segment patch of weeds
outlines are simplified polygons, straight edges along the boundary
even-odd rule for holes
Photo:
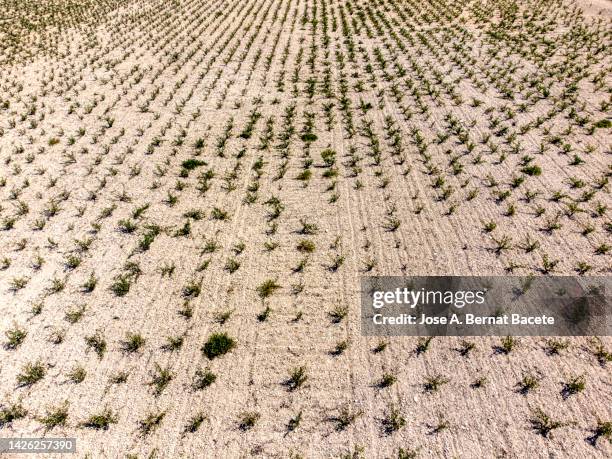
[[[241,431],[247,431],[253,428],[256,424],[260,417],[260,413],[256,412],[243,412],[240,417],[238,425]]]
[[[229,219],[229,214],[221,209],[220,208],[214,207],[211,213],[211,217],[215,220],[225,221],[225,220]]]
[[[18,348],[22,344],[25,339],[27,335],[27,331],[19,326],[13,326],[15,327],[5,332],[5,336],[7,337],[7,341],[5,344],[5,349],[10,350],[14,350]]]
[[[583,391],[586,387],[586,375],[582,374],[574,377],[565,383],[561,392],[562,398],[566,399],[573,395],[577,394]]]
[[[377,387],[382,389],[383,388],[387,388],[393,385],[397,380],[397,378],[391,373],[384,373],[381,379],[377,384]]]
[[[306,366],[302,366],[291,369],[289,377],[284,383],[287,387],[289,391],[294,391],[301,387],[305,383],[307,379],[306,370]]]
[[[225,270],[232,274],[237,271],[240,267],[241,265],[239,261],[234,258],[229,258],[226,263],[224,267]]]
[[[539,387],[539,378],[535,376],[530,374],[526,374],[518,383],[518,390],[521,395],[527,395],[531,391]]]
[[[71,324],[74,324],[80,321],[85,311],[86,307],[85,305],[81,305],[81,306],[71,310],[67,311],[64,317],[65,320]]]
[[[371,351],[377,354],[383,352],[387,347],[389,343],[387,341],[381,340]]]
[[[535,164],[531,164],[531,165],[524,166],[521,170],[524,174],[531,176],[537,176],[541,175],[542,171],[541,167]]]
[[[476,347],[475,343],[466,340],[462,340],[461,342],[461,346],[459,349],[460,356],[461,355],[465,357],[469,357],[470,354]]]
[[[441,413],[440,415],[439,413],[437,423],[434,425],[430,425],[431,429],[431,434],[438,434],[441,432],[450,428],[450,424]]]
[[[287,432],[292,432],[296,430],[299,426],[301,422],[302,418],[302,412],[301,410],[298,414],[290,419],[287,425]]]
[[[191,280],[188,284],[183,287],[182,294],[184,298],[190,299],[195,298],[199,296],[201,292],[201,281],[199,281]]]
[[[158,413],[151,413],[144,419],[139,422],[139,430],[144,437],[148,435],[158,428],[165,416],[167,412],[160,412]]]
[[[192,433],[196,432],[207,418],[207,417],[204,413],[200,412],[191,417],[188,421],[184,428],[184,433]]]
[[[313,235],[318,233],[318,227],[316,224],[307,222],[305,219],[300,219],[301,228],[298,231],[299,234],[306,235]]]
[[[554,338],[546,340],[546,346],[545,350],[548,355],[557,355],[563,350],[567,349],[569,346],[569,340],[559,340]]]
[[[329,271],[334,272],[338,271],[339,268],[344,264],[345,258],[343,255],[337,254],[332,259],[329,265],[328,266]]]
[[[594,123],[594,127],[597,128],[603,129],[612,127],[612,121],[609,119],[603,119]]]
[[[469,386],[473,389],[477,389],[485,387],[488,382],[488,380],[486,376],[480,376],[474,380]]]
[[[171,368],[162,368],[159,364],[155,363],[155,370],[152,375],[152,380],[147,384],[154,387],[154,395],[159,396],[172,380],[174,376],[170,369]]]
[[[192,383],[192,387],[194,391],[202,390],[208,387],[213,384],[216,380],[217,376],[208,368],[202,369],[203,368],[198,368],[195,373]]]
[[[612,421],[604,421],[598,420],[598,423],[596,427],[593,432],[593,435],[586,439],[594,446],[596,446],[599,439],[602,438],[606,439],[612,443]]]
[[[28,363],[23,367],[21,372],[17,376],[17,382],[19,387],[29,387],[40,381],[45,377],[46,373],[46,369],[44,364],[40,361]]]
[[[554,430],[570,425],[572,423],[558,421],[554,420],[542,410],[538,408],[532,412],[533,414],[530,420],[531,425],[534,430],[545,438],[551,438]]]
[[[257,315],[257,320],[260,322],[265,322],[271,314],[272,310],[269,305],[266,305],[265,309]]]
[[[591,350],[592,354],[596,357],[598,361],[601,366],[605,366],[607,362],[612,361],[612,353],[605,348],[603,343],[599,337],[595,337],[590,340]]]
[[[388,410],[387,414],[383,420],[383,427],[385,434],[390,435],[395,432],[399,430],[406,425],[406,421],[398,408],[392,405]]]
[[[354,409],[349,405],[344,405],[340,410],[338,415],[330,418],[330,420],[336,424],[336,431],[342,431],[355,422],[359,417],[363,415],[363,411]]]
[[[425,353],[429,350],[433,337],[428,337],[426,338],[421,338],[419,341],[415,350],[416,355],[418,356]]]
[[[102,359],[107,348],[107,344],[100,331],[98,331],[93,335],[89,336],[85,338],[86,346],[93,349],[97,355],[99,359]]]
[[[336,357],[342,355],[346,349],[347,349],[349,344],[348,340],[341,340],[343,341],[339,341],[331,352],[331,355],[336,356]]]
[[[302,239],[297,245],[297,250],[302,253],[311,253],[315,251],[315,244],[311,241],[307,239]]]
[[[94,273],[92,272],[86,281],[82,284],[82,288],[83,292],[88,293],[92,293],[95,288],[97,284],[97,279]]]
[[[226,323],[231,317],[232,313],[233,315],[233,310],[226,310],[215,314],[215,319],[218,323],[222,325]]]
[[[38,419],[44,426],[46,431],[50,430],[58,426],[65,426],[67,422],[69,415],[69,404],[67,400],[61,404],[57,406],[48,408],[44,416]]]
[[[132,278],[133,277],[126,273],[115,276],[114,281],[111,285],[110,289],[116,297],[122,297],[126,295],[129,291],[131,286]]]
[[[112,384],[122,384],[126,382],[130,374],[125,371],[121,371],[109,377],[109,382]]]
[[[418,450],[410,449],[405,449],[401,447],[400,447],[398,451],[397,459],[416,459],[418,456]]]
[[[144,337],[137,333],[128,333],[125,340],[120,343],[122,351],[126,353],[134,353],[140,350],[144,345],[146,341]]]
[[[337,304],[329,313],[330,316],[333,323],[340,323],[348,314],[348,306],[339,304]]]
[[[440,375],[430,376],[426,377],[425,381],[424,386],[425,391],[430,392],[437,392],[441,386],[449,382],[449,379]]]
[[[188,300],[185,300],[183,304],[183,308],[178,311],[178,314],[186,319],[191,319],[193,315],[193,308],[189,302]]]
[[[83,427],[89,428],[97,430],[108,430],[111,424],[117,423],[118,419],[116,414],[112,412],[110,408],[106,407],[101,413],[91,415],[87,420],[82,423]]]
[[[183,169],[190,171],[198,167],[200,167],[206,165],[206,162],[196,159],[192,158],[182,162],[181,165]]]
[[[83,382],[87,374],[86,370],[81,366],[77,364],[67,375],[68,378],[72,383],[77,384]]]
[[[21,402],[16,402],[8,405],[4,405],[0,407],[0,429],[6,425],[10,424],[14,421],[24,418],[28,412],[23,406]]]
[[[184,337],[182,336],[178,336],[174,337],[167,337],[166,339],[166,343],[161,346],[162,350],[171,352],[178,351],[182,346],[184,342]]]
[[[508,355],[517,347],[519,343],[518,339],[511,336],[506,336],[501,339],[500,345],[495,348],[496,352],[501,353]]]
[[[281,288],[280,284],[276,280],[272,279],[268,279],[258,286],[256,290],[260,298],[264,299],[270,296],[277,290]]]

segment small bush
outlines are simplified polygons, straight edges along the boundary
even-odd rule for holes
[[[397,379],[393,374],[389,373],[384,373],[380,381],[378,382],[377,387],[381,388],[387,388],[393,385],[397,380]]]
[[[546,353],[549,355],[559,355],[560,351],[569,348],[569,341],[565,340],[550,339],[546,341]]]
[[[192,387],[195,391],[202,390],[207,387],[213,384],[217,377],[209,368],[204,369],[198,368],[195,373],[195,375],[192,383]]]
[[[399,409],[392,405],[389,409],[387,414],[383,421],[383,425],[385,433],[389,435],[399,430],[406,425],[406,420],[402,415]]]
[[[260,418],[260,414],[257,412],[243,412],[239,420],[239,428],[244,431],[252,429]]]
[[[301,422],[302,418],[302,412],[300,411],[297,415],[290,419],[287,425],[287,432],[291,432],[297,429],[299,426]]]
[[[111,409],[107,407],[101,413],[92,415],[85,421],[82,424],[83,427],[99,430],[108,430],[111,424],[117,423],[117,416],[113,413]]]
[[[348,311],[348,306],[344,305],[337,304],[329,313],[333,323],[339,323],[348,315],[349,309]]]
[[[28,387],[33,385],[43,379],[46,374],[46,369],[42,362],[38,361],[33,363],[27,363],[23,368],[21,373],[17,375],[17,382],[20,387]]]
[[[191,158],[193,159],[189,159],[182,162],[181,165],[184,169],[189,171],[194,169],[198,167],[206,165],[207,164],[203,161],[196,159]]]
[[[184,429],[185,434],[186,433],[193,433],[197,431],[200,427],[203,422],[207,419],[206,415],[202,413],[199,413],[190,418]]]
[[[14,328],[9,330],[5,332],[7,338],[7,342],[5,344],[5,348],[8,350],[14,350],[18,348],[22,344],[25,339],[27,335],[27,331],[25,329],[15,326]]]
[[[76,384],[83,382],[87,374],[86,370],[81,366],[75,366],[67,375],[68,379],[72,382]]]
[[[519,388],[519,392],[523,395],[527,395],[530,391],[539,387],[539,380],[537,377],[530,374],[526,374],[518,384]]]
[[[152,380],[148,384],[154,387],[154,395],[159,396],[172,380],[174,376],[169,368],[162,368],[159,364],[155,363],[155,370],[152,376]]]
[[[198,282],[194,280],[192,280],[185,286],[183,288],[182,294],[184,298],[186,298],[190,299],[195,298],[199,296],[201,292],[201,282]]]
[[[121,350],[126,353],[134,353],[138,351],[145,344],[146,340],[142,335],[135,333],[128,333],[125,340],[121,342]]]
[[[225,333],[213,333],[208,339],[206,343],[202,346],[202,351],[207,358],[212,360],[213,359],[223,355],[232,350],[236,346],[236,341]]]
[[[68,418],[69,403],[66,400],[64,403],[55,407],[52,407],[47,410],[45,415],[38,420],[45,426],[45,430],[50,430],[55,427],[60,426],[65,426]]]
[[[315,248],[315,244],[311,241],[306,239],[303,239],[298,243],[296,248],[299,252],[306,253],[310,253],[314,252]]]
[[[165,412],[161,412],[157,413],[151,413],[144,419],[139,422],[139,429],[142,435],[144,436],[148,435],[152,432],[159,427],[166,414]]]
[[[540,176],[542,172],[542,170],[540,166],[534,164],[523,167],[521,170],[524,174],[531,176]]]
[[[118,297],[122,297],[126,295],[130,290],[132,277],[128,274],[123,274],[115,276],[113,284],[111,284],[110,290]]]
[[[514,350],[519,343],[519,341],[515,338],[511,336],[506,336],[501,339],[501,341],[500,345],[496,348],[498,352],[508,355],[509,354]]]
[[[532,427],[539,434],[546,438],[551,438],[553,430],[566,426],[570,423],[552,420],[545,412],[538,408],[533,412],[533,416],[530,420]]]
[[[331,417],[330,420],[336,423],[336,431],[343,431],[364,413],[360,410],[355,410],[348,405],[344,405],[340,410],[338,416]]]
[[[580,375],[570,379],[569,381],[565,383],[561,393],[564,399],[568,398],[572,395],[577,394],[585,390],[586,384],[586,375]]]
[[[308,143],[316,141],[318,138],[316,134],[312,133],[306,133],[301,136],[301,140]]]
[[[276,280],[272,279],[268,279],[261,284],[257,287],[257,292],[260,298],[264,299],[272,295],[275,291],[281,287]]]
[[[285,384],[291,392],[292,391],[296,390],[304,384],[307,379],[306,370],[306,366],[295,367],[292,371],[291,369],[290,375],[288,379]]]
[[[598,440],[602,437],[612,443],[612,421],[603,421],[599,420],[597,426],[594,430],[594,434],[588,439],[595,447]]]
[[[418,356],[427,352],[433,339],[433,337],[428,337],[426,338],[421,338],[418,343],[415,352],[417,356]]]
[[[430,376],[426,378],[424,385],[425,390],[428,392],[437,392],[441,386],[449,382],[450,380],[440,375],[433,375],[435,376]]]
[[[169,351],[171,352],[179,350],[182,346],[184,342],[184,338],[182,336],[178,336],[176,337],[168,337],[166,338],[166,342],[161,348],[165,351]]]
[[[100,332],[97,332],[93,335],[89,336],[85,338],[86,345],[94,350],[100,359],[102,359],[106,350],[107,344],[105,340],[102,336]]]
[[[23,418],[27,415],[27,411],[20,402],[16,402],[9,405],[0,407],[0,428],[6,425],[11,423],[16,420]]]

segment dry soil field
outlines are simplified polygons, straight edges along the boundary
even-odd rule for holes
[[[612,5],[609,1],[523,0],[0,0],[0,436],[78,437],[78,457],[238,458],[255,456],[280,458],[547,457],[610,457],[612,453],[612,343],[609,338],[365,338],[359,331],[359,279],[363,275],[516,274],[609,275],[611,266],[610,207],[612,77]]]

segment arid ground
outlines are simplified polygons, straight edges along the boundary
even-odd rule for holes
[[[610,275],[612,251],[610,208],[612,75],[612,3],[608,1],[524,0],[0,0],[0,437],[77,437],[77,457],[137,458],[290,458],[537,457],[600,458],[612,456],[612,342],[609,337],[541,338],[363,338],[360,328],[360,277],[372,275]]]

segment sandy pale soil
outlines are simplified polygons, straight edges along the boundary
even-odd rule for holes
[[[501,351],[502,338],[386,339],[360,336],[359,283],[361,275],[524,274],[610,275],[610,211],[611,5],[610,1],[225,0],[0,0],[0,436],[77,436],[79,458],[407,457],[611,457],[610,426],[612,419],[611,339],[607,338],[517,338]],[[214,357],[205,343],[217,332],[234,340],[228,353]]]

